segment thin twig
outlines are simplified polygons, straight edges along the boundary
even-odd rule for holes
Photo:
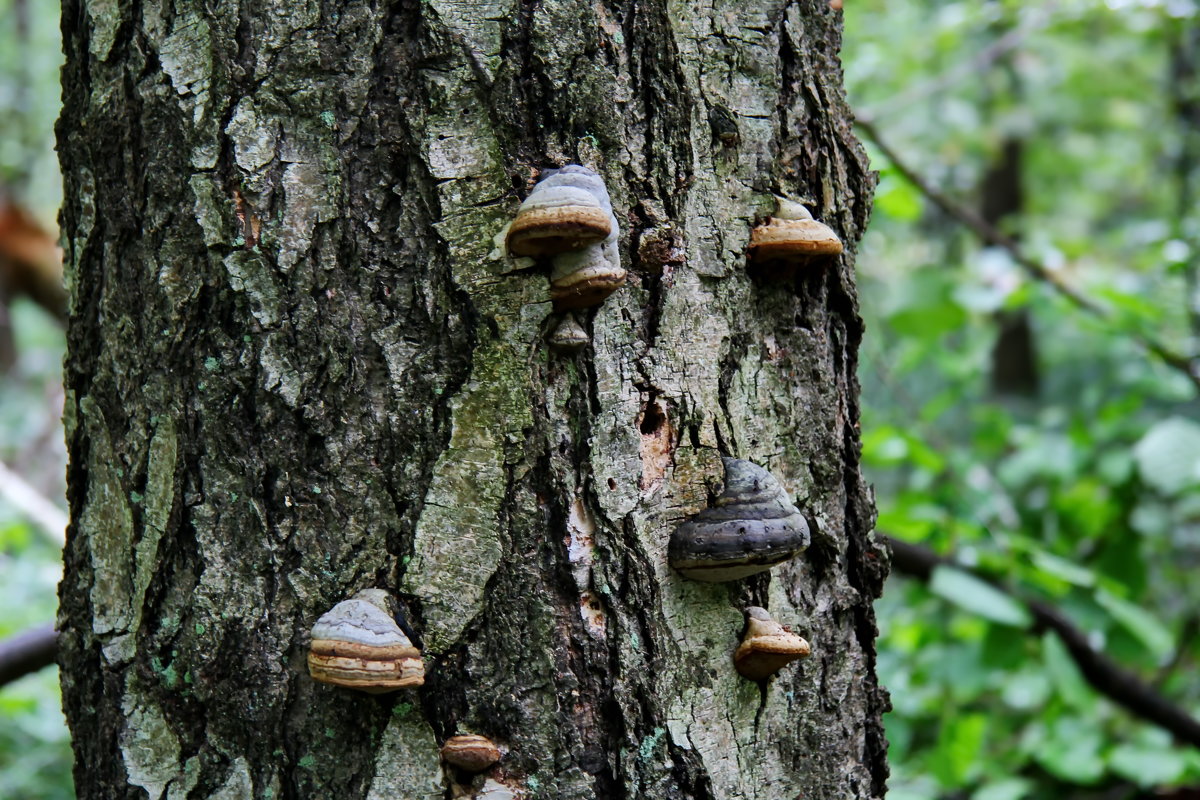
[[[1155,688],[1102,653],[1090,647],[1087,634],[1071,623],[1061,611],[1042,601],[1022,598],[1011,589],[977,573],[973,573],[1027,606],[1033,618],[1032,632],[1054,631],[1062,641],[1084,677],[1092,687],[1138,717],[1154,724],[1173,734],[1179,740],[1200,749],[1200,721],[1159,693]],[[924,547],[881,534],[891,549],[893,566],[897,571],[928,583],[936,566],[945,565],[969,572],[973,571]]]
[[[1077,308],[1105,322],[1112,322],[1111,312],[1096,301],[1064,282],[1057,273],[1024,253],[1016,241],[991,225],[971,209],[959,203],[940,191],[899,157],[895,151],[882,140],[877,130],[870,121],[861,119],[855,122],[861,130],[888,159],[901,175],[943,211],[963,224],[987,244],[1001,248],[1034,279],[1048,286]],[[1166,365],[1184,375],[1200,391],[1200,370],[1196,368],[1195,360],[1178,353],[1154,337],[1144,333],[1125,331],[1127,335]]]
[[[19,475],[0,462],[0,495],[8,500],[35,523],[51,542],[60,547],[64,544],[68,516]]]
[[[4,640],[0,641],[0,688],[28,674],[54,664],[57,654],[57,634],[52,623],[44,623]]]

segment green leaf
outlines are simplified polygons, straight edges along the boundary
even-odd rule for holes
[[[957,568],[940,565],[935,568],[929,585],[930,591],[954,603],[964,609],[997,623],[1019,627],[1028,627],[1032,619],[1025,606],[1005,593],[976,577]]]
[[[1049,632],[1042,637],[1043,649],[1043,659],[1047,672],[1059,695],[1065,703],[1076,708],[1089,708],[1094,702],[1092,691],[1057,633]]]
[[[977,713],[945,717],[938,736],[932,769],[934,775],[945,788],[958,788],[980,767],[979,759],[987,727],[987,717]]]
[[[1034,759],[1054,775],[1068,782],[1086,785],[1093,784],[1101,778],[1104,772],[1104,762],[1100,755],[1101,735],[1090,720],[1081,720],[1069,717],[1057,719],[1050,729],[1050,736],[1034,754]]]
[[[1096,602],[1131,634],[1149,649],[1156,660],[1161,662],[1174,651],[1174,638],[1170,631],[1152,614],[1136,604],[1131,603],[1101,588],[1095,594]]]
[[[1196,483],[1200,477],[1200,425],[1180,417],[1171,417],[1153,426],[1134,447],[1134,454],[1142,479],[1152,487],[1165,494],[1174,494]]]
[[[1014,777],[986,784],[971,795],[971,800],[1021,800],[1030,794],[1033,787],[1033,782],[1024,778]]]
[[[1072,561],[1064,559],[1039,549],[1034,551],[1031,558],[1033,565],[1040,570],[1069,583],[1083,587],[1092,587],[1096,581],[1096,576],[1091,570]]]
[[[1187,760],[1181,752],[1167,748],[1151,748],[1133,745],[1119,745],[1109,754],[1108,761],[1109,768],[1119,775],[1145,788],[1174,784],[1179,780],[1187,766]]]
[[[876,211],[902,222],[916,222],[923,212],[923,197],[906,179],[886,169],[882,174],[874,198],[874,207]]]

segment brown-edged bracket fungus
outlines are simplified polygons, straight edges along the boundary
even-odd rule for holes
[[[746,609],[746,632],[734,655],[735,667],[744,678],[757,681],[769,678],[789,663],[808,656],[811,650],[807,641],[773,620],[765,609],[753,606]]]
[[[309,673],[315,680],[371,693],[391,692],[401,688],[421,686],[424,682],[424,667],[420,650],[413,646],[392,615],[388,593],[380,589],[365,589],[335,606],[317,620],[313,627],[308,659]]]
[[[803,515],[792,503],[781,485],[767,470],[748,461],[723,457],[725,474],[723,491],[713,504],[677,527],[670,538],[668,553],[670,564],[684,576],[699,581],[715,582],[735,580],[764,571],[797,555],[808,546],[810,539],[809,527]]]
[[[499,761],[502,753],[488,738],[479,735],[467,734],[450,737],[441,748],[441,756],[446,763],[466,771],[475,773],[484,771]]]
[[[551,257],[551,295],[555,312],[598,305],[625,282],[627,272],[621,267],[618,249],[618,226],[605,185],[599,175],[584,166],[568,165],[561,168],[545,170],[540,181],[520,207],[507,235],[507,248],[513,256]]]
[[[841,254],[843,250],[842,242],[829,226],[815,220],[805,206],[789,199],[776,196],[776,212],[768,221],[755,227],[751,233],[749,251],[754,267],[765,277],[772,280],[786,280],[791,278],[799,267],[809,264],[817,264]]]
[[[560,321],[550,335],[548,341],[552,349],[563,352],[572,352],[580,349],[587,345],[589,337],[586,331],[573,314],[568,313]]]

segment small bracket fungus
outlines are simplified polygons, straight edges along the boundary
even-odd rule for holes
[[[764,276],[774,280],[791,279],[798,267],[811,263],[818,263],[842,253],[844,245],[830,227],[815,220],[804,205],[776,195],[777,208],[774,216],[752,230],[749,248],[751,258]]]
[[[625,282],[627,272],[621,267],[618,249],[618,226],[607,191],[600,176],[584,166],[568,165],[558,169],[548,170],[521,206],[509,230],[507,244],[510,254],[522,256],[552,256],[551,294],[555,311],[561,311],[598,305]]]
[[[387,591],[379,589],[366,589],[337,605],[319,618],[313,627],[308,660],[309,673],[315,680],[371,693],[384,693],[407,687],[421,686],[424,682],[424,669],[420,650],[413,646],[392,615]]]
[[[475,773],[484,771],[499,761],[502,753],[488,738],[478,735],[468,734],[454,736],[447,740],[441,749],[441,756],[446,763],[466,771]]]
[[[586,331],[573,314],[567,313],[550,334],[548,341],[552,349],[565,352],[575,352],[588,344],[589,337]]]
[[[716,502],[676,528],[669,541],[668,555],[671,565],[686,577],[699,581],[716,582],[734,580],[769,570],[772,566],[790,559],[805,549],[810,539],[808,524],[775,478],[765,469],[745,460],[724,458],[725,479],[723,491]]]
[[[625,283],[626,271],[621,267],[615,232],[611,238],[582,250],[562,253],[554,257],[551,278],[551,296],[555,311],[583,308],[599,305],[609,295]]]
[[[767,679],[791,662],[808,656],[811,650],[807,641],[773,620],[765,609],[758,607],[748,607],[746,611],[747,624],[745,634],[734,655],[735,666],[742,676],[755,681]]]

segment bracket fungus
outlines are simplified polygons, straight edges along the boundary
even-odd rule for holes
[[[601,178],[590,169],[576,165],[568,165],[558,169],[547,170],[521,206],[509,229],[507,241],[509,252],[515,255],[539,257],[574,250],[602,241],[610,236],[616,228],[607,191]]]
[[[388,593],[380,589],[364,589],[349,599],[339,603],[317,620],[313,627],[308,659],[309,673],[315,680],[371,693],[384,693],[407,687],[421,686],[424,682],[424,667],[420,650],[413,646],[392,615]]]
[[[618,249],[618,226],[605,185],[599,175],[584,166],[568,165],[558,169],[547,170],[521,206],[509,229],[507,244],[510,255],[539,257],[548,256],[552,258],[551,295],[555,311],[591,307],[599,304],[626,281],[626,271],[621,267]]]
[[[668,555],[671,565],[687,578],[709,582],[731,581],[762,572],[797,555],[808,546],[810,538],[809,527],[803,515],[792,503],[781,485],[767,470],[748,461],[723,457],[725,475],[723,491],[713,504],[677,527],[670,538]]]
[[[749,249],[751,259],[765,277],[776,280],[791,279],[798,267],[811,263],[817,263],[843,253],[843,244],[831,228],[815,220],[805,205],[776,195],[776,212],[768,221],[755,227],[751,233]]]
[[[495,744],[484,736],[471,734],[450,737],[441,748],[441,755],[444,761],[451,765],[469,772],[482,772],[499,761],[502,754]]]
[[[734,655],[735,666],[740,674],[750,680],[765,680],[776,673],[790,662],[807,657],[811,651],[808,642],[772,619],[765,609],[753,606],[746,609],[746,632]]]
[[[548,340],[551,347],[556,350],[566,352],[572,352],[578,350],[587,345],[589,338],[587,332],[574,316],[573,314],[567,313],[554,329],[550,335]]]

